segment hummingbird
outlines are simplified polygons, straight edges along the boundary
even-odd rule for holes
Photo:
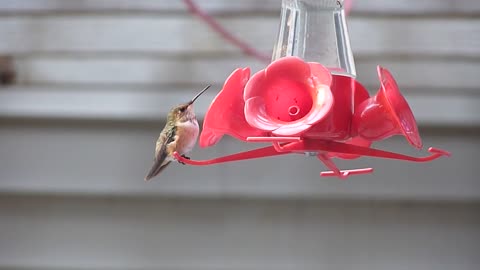
[[[189,102],[180,104],[174,107],[169,111],[166,124],[160,134],[155,146],[154,163],[152,167],[146,176],[144,181],[147,181],[156,176],[161,172],[174,160],[173,153],[176,151],[185,158],[190,159],[185,154],[191,151],[194,147],[199,134],[199,126],[193,109],[193,105],[196,99],[206,91],[211,85],[208,85],[193,98]]]

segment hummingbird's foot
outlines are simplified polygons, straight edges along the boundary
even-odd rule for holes
[[[180,160],[177,159],[176,161],[181,164],[183,165],[187,165],[185,163]]]
[[[187,165],[185,163],[179,160],[177,160],[180,164],[185,165]],[[186,159],[190,159],[184,155],[180,155],[184,158]]]
[[[185,156],[187,155],[182,154],[184,155],[181,155],[182,158],[190,160],[192,158]],[[186,165],[186,163],[181,161],[182,160],[176,159],[177,161],[178,162],[183,165]]]

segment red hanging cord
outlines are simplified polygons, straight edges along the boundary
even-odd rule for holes
[[[188,8],[190,12],[198,16],[207,24],[214,30],[218,33],[225,39],[242,50],[246,54],[255,58],[261,61],[270,62],[271,57],[267,56],[260,52],[259,52],[248,44],[241,40],[237,38],[220,24],[211,16],[202,10],[195,4],[193,0],[184,0],[184,1]]]
[[[202,20],[225,39],[243,51],[247,55],[251,56],[259,60],[264,62],[269,63],[272,58],[260,52],[255,49],[245,42],[241,40],[236,37],[226,29],[211,16],[202,10],[195,4],[193,0],[184,0],[184,2],[192,14],[199,16],[201,20]],[[353,0],[344,0],[345,11],[348,16],[351,9]]]

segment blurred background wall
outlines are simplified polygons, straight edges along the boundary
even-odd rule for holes
[[[0,5],[0,245],[0,269],[213,269],[222,270],[259,269],[480,269],[480,183],[478,179],[480,124],[480,2],[475,0],[448,0],[400,1],[356,0],[348,20],[359,80],[375,93],[378,88],[375,66],[381,64],[392,71],[416,115],[425,146],[435,146],[453,151],[452,158],[421,164],[364,158],[339,164],[342,168],[375,167],[375,174],[351,177],[348,181],[319,177],[318,172],[324,169],[317,160],[300,156],[289,156],[208,167],[192,167],[175,164],[153,182],[143,183],[143,177],[151,165],[154,143],[163,125],[166,112],[174,104],[187,100],[208,83],[214,86],[198,101],[197,112],[200,118],[232,69],[249,65],[255,72],[264,64],[244,55],[188,12],[180,0],[94,0],[71,1],[47,0],[1,0]],[[198,4],[216,17],[230,32],[269,55],[277,32],[280,0],[245,1],[198,0]],[[226,137],[212,149],[196,149],[191,156],[200,159],[228,154],[251,147]],[[375,145],[388,150],[417,155],[400,136]]]

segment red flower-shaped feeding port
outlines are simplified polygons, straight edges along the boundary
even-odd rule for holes
[[[215,98],[206,114],[202,133],[200,137],[200,146],[204,147],[213,145],[219,141],[225,133],[241,140],[247,141],[249,137],[282,136],[291,136],[298,135],[307,130],[314,124],[325,118],[329,113],[333,105],[333,98],[330,88],[332,77],[328,69],[316,63],[307,63],[296,57],[289,57],[280,59],[257,73],[250,79],[250,72],[248,68],[235,70],[226,81],[222,90]]]
[[[377,95],[366,100],[359,104],[354,114],[353,123],[353,129],[361,136],[367,140],[377,140],[398,134],[403,134],[409,143],[416,148],[422,148],[422,142],[418,130],[414,116],[407,102],[400,92],[399,88],[390,72],[385,68],[378,66],[377,71],[381,83],[381,87]]]
[[[333,97],[330,88],[332,78],[329,70],[316,63],[307,63],[296,57],[289,57],[280,59],[254,75],[247,83],[244,92],[245,107],[244,111],[247,123],[251,126],[266,132],[271,132],[271,136],[294,136],[301,135],[314,124],[322,120],[329,114],[333,104]]]
[[[373,172],[371,168],[348,170],[339,170],[330,158],[351,159],[366,156],[405,160],[417,162],[425,162],[444,156],[449,156],[448,152],[430,147],[431,155],[426,157],[414,157],[370,148],[373,141],[382,140],[394,135],[403,135],[412,146],[420,149],[422,145],[414,117],[406,101],[401,94],[393,77],[385,68],[378,67],[378,73],[381,85],[378,95],[370,97],[366,89],[355,79],[347,76],[332,74],[330,70],[318,63],[310,63],[296,57],[284,57],[273,62],[268,66],[251,77],[249,68],[235,70],[227,79],[223,88],[215,98],[206,113],[199,143],[201,147],[213,146],[226,134],[246,142],[269,142],[273,145],[210,160],[200,161],[188,160],[175,153],[175,158],[184,163],[194,165],[205,165],[293,153],[298,153],[317,156],[331,171],[320,173],[324,176],[336,176],[344,178],[351,174],[360,174]]]

